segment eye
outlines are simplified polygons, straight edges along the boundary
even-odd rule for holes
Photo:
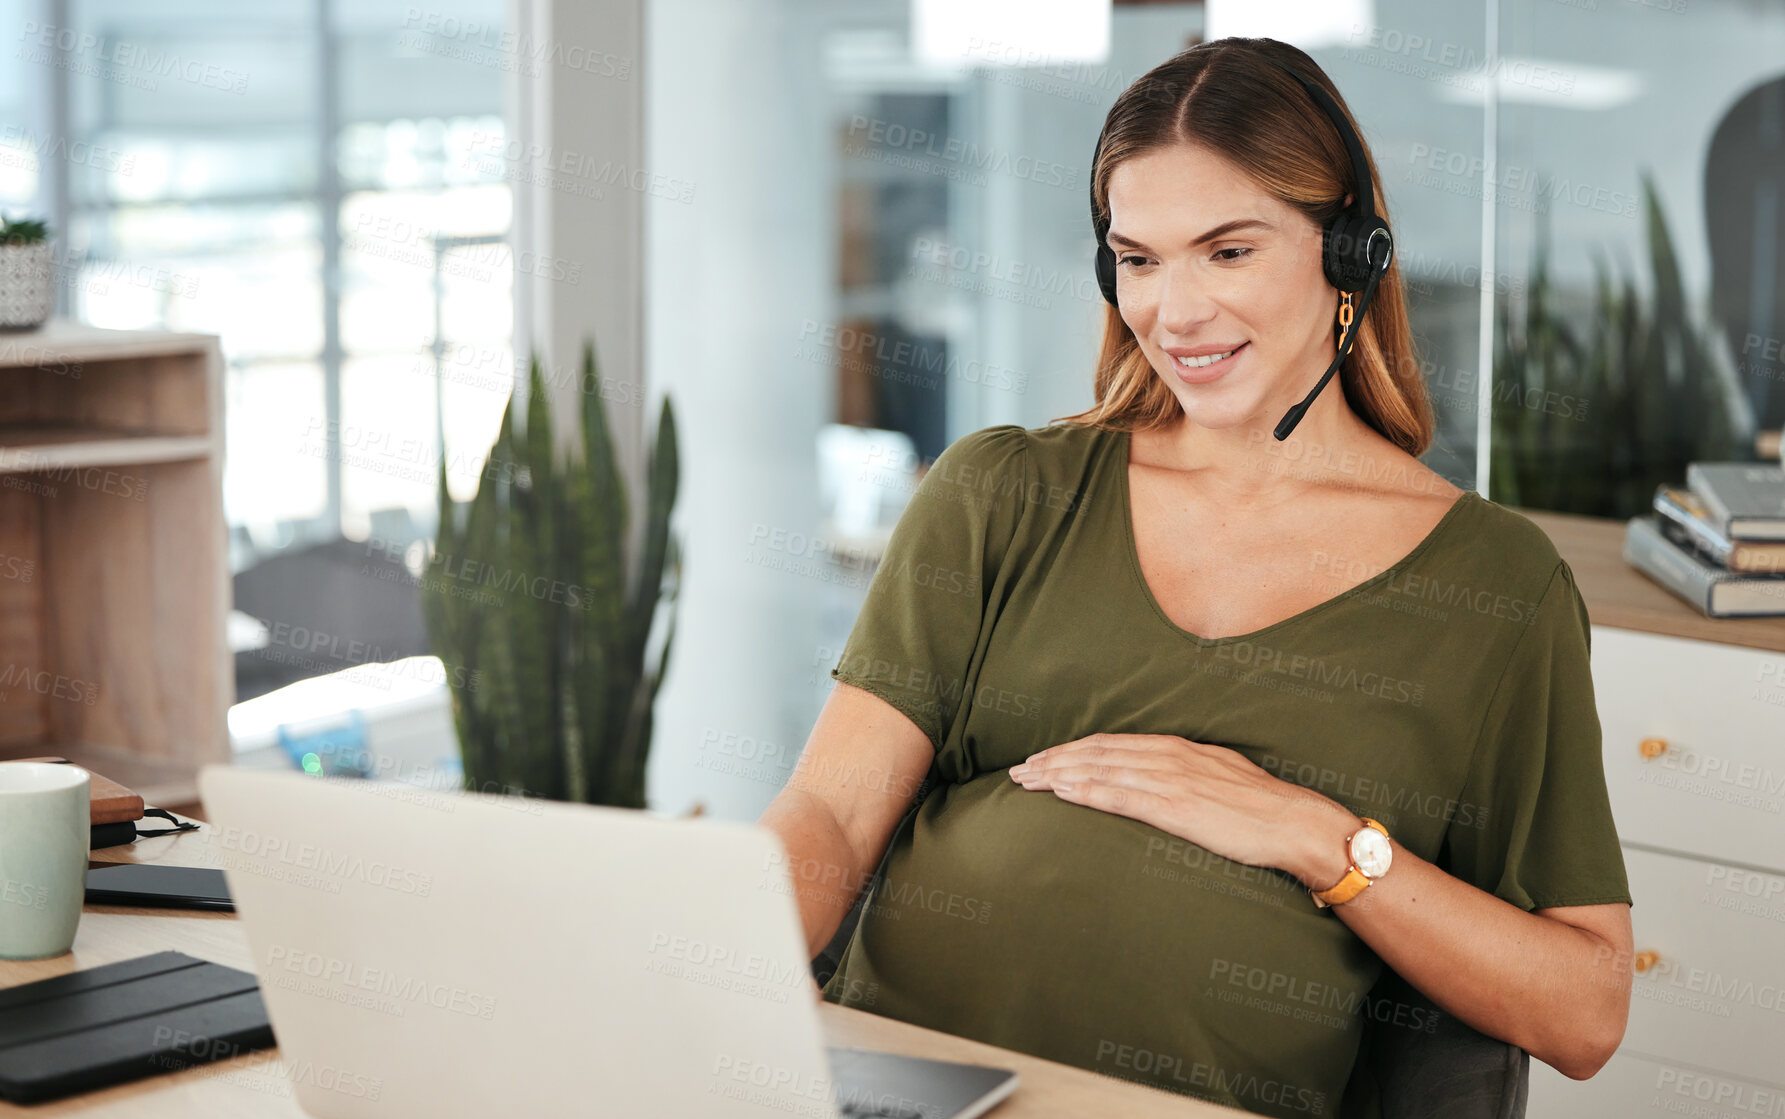
[[[1217,251],[1216,257],[1228,261],[1243,259],[1243,256],[1227,256],[1224,254],[1233,253],[1248,255],[1254,250],[1250,248],[1239,247],[1241,248],[1233,248]]]
[[[1119,258],[1118,264],[1125,263],[1132,261],[1143,263],[1145,262],[1145,257],[1130,255]]]

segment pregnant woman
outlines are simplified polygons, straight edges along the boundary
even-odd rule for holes
[[[1434,429],[1387,233],[1373,234],[1381,185],[1334,85],[1305,53],[1273,39],[1227,39],[1196,45],[1141,77],[1111,107],[1090,173],[1106,311],[1092,408],[1042,427],[994,426],[957,439],[926,472],[891,540],[833,676],[833,689],[790,782],[761,818],[784,840],[812,955],[831,942],[862,884],[884,869],[823,995],[827,1000],[1273,1116],[1368,1114],[1345,1096],[1365,1019],[1417,1029],[1404,1010],[1370,1001],[1385,966],[1455,1017],[1579,1080],[1594,1075],[1622,1040],[1630,1000],[1631,901],[1603,777],[1584,605],[1569,567],[1531,521],[1450,483],[1418,461]]]

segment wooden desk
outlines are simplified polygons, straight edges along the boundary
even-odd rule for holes
[[[995,1065],[1015,1069],[1022,1079],[1014,1095],[989,1113],[995,1119],[1073,1119],[1118,1115],[1135,1119],[1220,1119],[1246,1113],[830,1003],[818,1004],[828,1044],[886,1050],[915,1056]],[[0,1117],[86,1117],[210,1119],[302,1119],[306,1116],[292,1095],[276,1048],[157,1076],[51,1103],[19,1107],[0,1102]],[[169,949],[252,972],[250,952],[240,924],[233,914],[87,905],[72,952],[46,961],[0,961],[0,988]],[[198,831],[92,852],[92,863],[147,862],[194,866],[215,865],[208,826]]]
[[[1625,521],[1512,507],[1543,529],[1572,569],[1594,625],[1785,653],[1785,616],[1709,618],[1621,559]]]

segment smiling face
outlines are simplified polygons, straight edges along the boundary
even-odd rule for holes
[[[1181,142],[1125,160],[1109,175],[1108,194],[1112,222],[1108,242],[1116,252],[1119,311],[1153,367],[1179,400],[1190,422],[1206,428],[1274,427],[1285,411],[1311,389],[1336,353],[1333,335],[1339,296],[1321,271],[1320,231],[1309,218],[1266,193],[1244,172],[1206,148]]]

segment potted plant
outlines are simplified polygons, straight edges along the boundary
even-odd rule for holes
[[[1493,378],[1491,496],[1502,504],[1620,519],[1646,512],[1658,483],[1681,484],[1689,461],[1734,459],[1746,435],[1740,428],[1729,371],[1722,367],[1707,309],[1694,305],[1686,294],[1672,239],[1650,175],[1641,175],[1652,297],[1641,299],[1632,277],[1617,276],[1602,258],[1594,258],[1595,283],[1580,307],[1571,308],[1549,274],[1547,223],[1539,224],[1529,297],[1516,315],[1506,300],[1498,301]]]
[[[623,547],[629,520],[626,488],[615,459],[591,345],[585,345],[581,370],[581,455],[553,454],[549,399],[536,358],[531,364],[524,430],[515,430],[511,396],[474,498],[460,510],[449,496],[443,458],[437,539],[421,585],[429,642],[445,663],[467,789],[643,809],[654,701],[673,641],[681,552],[667,528],[678,485],[676,428],[669,400],[663,402],[646,480],[645,535],[639,561],[628,578]],[[656,663],[647,663],[647,639],[667,584],[669,613]]]
[[[30,219],[8,220],[0,219],[0,329],[27,329],[36,327],[48,319],[54,308],[55,292],[49,229],[44,221]]]

